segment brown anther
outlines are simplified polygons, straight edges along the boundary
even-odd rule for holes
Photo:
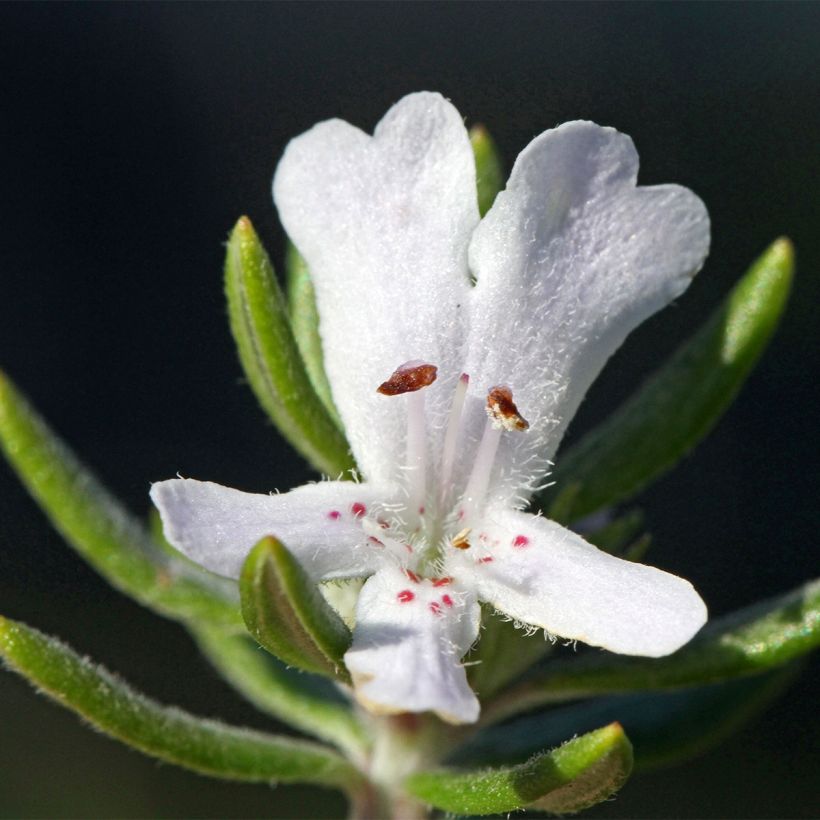
[[[519,412],[517,407],[513,400],[511,390],[505,386],[495,386],[488,391],[486,409],[488,415],[495,425],[503,428],[508,431],[523,431],[529,429],[529,424]]]
[[[464,528],[455,535],[452,540],[451,543],[454,548],[465,550],[471,547],[468,538],[471,532],[471,528]]]
[[[395,370],[388,380],[381,384],[377,389],[380,394],[388,396],[393,396],[416,391],[432,384],[437,379],[437,366],[421,362],[412,361],[404,364]]]

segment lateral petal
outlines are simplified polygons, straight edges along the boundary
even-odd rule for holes
[[[379,557],[362,530],[362,516],[375,509],[385,496],[371,485],[348,482],[324,482],[306,485],[284,494],[251,494],[214,483],[187,479],[173,479],[152,484],[150,495],[162,518],[165,534],[170,543],[196,562],[218,574],[238,579],[244,561],[252,547],[266,535],[274,535],[292,552],[310,575],[317,580],[368,575],[378,567]]]
[[[580,641],[622,654],[658,657],[670,654],[689,641],[706,621],[706,606],[689,582],[661,570],[613,557],[585,542],[580,536],[550,520],[508,509],[490,510],[481,527],[476,529],[469,551],[450,550],[447,571],[474,585],[477,596],[518,621],[540,627],[557,636]]]
[[[387,714],[432,711],[448,722],[457,724],[474,722],[479,716],[479,702],[467,683],[466,674],[460,661],[478,635],[480,610],[473,594],[453,585],[436,586],[434,581],[413,578],[396,567],[386,566],[367,580],[359,596],[352,648],[345,654],[345,662],[352,675],[358,699],[371,711]]]

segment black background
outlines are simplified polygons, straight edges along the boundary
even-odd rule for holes
[[[817,430],[820,76],[820,7],[816,4],[281,4],[267,5],[5,5],[0,8],[0,225],[0,362],[77,451],[134,510],[146,513],[148,483],[177,473],[258,491],[295,486],[311,475],[270,428],[242,380],[227,328],[221,288],[222,242],[238,215],[249,214],[277,259],[283,242],[269,194],[273,169],[288,139],[320,120],[337,115],[370,130],[393,101],[416,89],[440,90],[468,120],[487,124],[509,163],[534,135],[567,119],[589,118],[631,134],[641,154],[642,183],[677,182],[695,189],[710,209],[713,231],[712,257],[686,296],[633,335],[596,385],[573,427],[574,436],[602,417],[705,316],[754,257],[779,234],[794,238],[799,276],[783,328],[733,408],[693,457],[643,496],[655,538],[651,562],[692,579],[715,615],[788,589],[817,573]],[[219,784],[157,764],[81,727],[74,717],[35,697],[22,680],[0,677],[0,815],[5,816],[338,816],[344,803],[328,793]],[[162,701],[246,724],[269,725],[219,681],[180,628],[154,616],[112,591],[61,543],[5,466],[0,464],[0,611],[60,636]],[[807,675],[766,714],[723,747],[676,770],[638,777],[592,816],[737,817],[812,816],[816,811],[819,731],[812,677]]]

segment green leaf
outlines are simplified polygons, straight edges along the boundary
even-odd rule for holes
[[[355,467],[344,436],[313,388],[291,328],[286,304],[267,254],[247,217],[242,217],[237,223],[228,242],[225,269],[225,285],[230,325],[248,381],[259,402],[289,442],[321,472],[336,477]]]
[[[540,630],[535,634],[529,634],[485,603],[482,608],[482,624],[480,639],[464,660],[470,686],[482,700],[495,694],[550,652],[553,646]]]
[[[38,416],[6,375],[0,373],[0,444],[10,464],[55,527],[84,559],[115,587],[147,606],[169,617],[213,623],[242,630],[242,623],[235,584],[219,578],[158,546],[139,521],[130,515],[100,484]]]
[[[292,330],[312,386],[336,424],[343,430],[332,396],[330,385],[325,371],[323,347],[319,327],[319,317],[314,289],[306,262],[301,256],[295,246],[289,243],[286,258],[287,289],[289,312]]]
[[[754,264],[707,323],[606,420],[560,457],[552,478],[558,490],[578,484],[569,512],[550,506],[548,516],[567,523],[629,498],[669,469],[712,429],[734,398],[771,338],[785,307],[793,273],[793,250],[790,241],[781,237]],[[539,503],[544,507],[547,497],[543,495]]]
[[[300,669],[349,682],[349,677],[342,659],[351,642],[351,632],[325,601],[315,583],[310,579],[290,552],[275,538],[268,536],[256,545],[244,563],[240,581],[242,612],[247,628],[259,644],[286,663]]]
[[[470,138],[474,153],[476,168],[478,204],[480,214],[482,218],[492,205],[499,191],[504,187],[504,171],[495,144],[485,127],[477,124],[470,129]]]
[[[98,729],[147,754],[210,776],[235,780],[271,782],[304,782],[343,788],[353,787],[361,780],[356,770],[335,752],[320,745],[229,726],[210,720],[198,718],[175,708],[161,706],[133,690],[105,670],[80,657],[62,643],[20,623],[0,617],[0,653],[8,665],[56,701],[80,715]]]
[[[350,708],[350,704],[327,678],[308,675],[285,665],[259,646],[247,635],[230,634],[218,629],[191,629],[200,649],[225,679],[259,709],[303,731],[340,747],[353,759],[361,759],[368,744],[366,733]]]
[[[440,809],[457,814],[487,815],[510,812],[527,807],[558,813],[575,812],[599,803],[612,795],[626,782],[632,767],[632,747],[619,724],[615,723],[573,739],[553,751],[542,753],[523,764],[495,769],[464,771],[449,769],[412,775],[405,783],[407,790],[415,796]]]
[[[589,533],[581,532],[585,539],[602,550],[611,554],[621,555],[632,544],[639,538],[645,521],[643,511],[635,507]]]
[[[462,765],[493,765],[524,761],[540,750],[575,732],[583,732],[607,722],[617,721],[622,724],[634,748],[636,770],[649,769],[691,758],[720,743],[757,715],[792,682],[801,664],[791,664],[757,676],[670,692],[650,692],[595,699],[562,708],[527,714],[505,723],[486,728],[456,751],[450,761]]]
[[[621,656],[595,652],[570,661],[553,662],[518,685],[511,687],[485,708],[481,719],[487,724],[542,705],[607,693],[678,688],[706,684],[758,673],[787,663],[820,646],[820,580],[815,580],[786,595],[757,604],[711,622],[688,644],[670,656],[655,659]]]

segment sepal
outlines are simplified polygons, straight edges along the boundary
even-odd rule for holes
[[[237,345],[240,360],[252,389],[262,406],[287,440],[321,472],[334,477],[344,474],[354,466],[346,439],[313,388],[291,328],[286,301],[280,289],[268,256],[248,218],[242,216],[229,237],[225,266],[225,286],[231,330]]]
[[[409,778],[405,784],[410,793],[437,808],[453,813],[480,816],[504,813],[526,808],[557,813],[577,812],[607,799],[625,784],[632,769],[632,747],[621,726],[616,723],[573,739],[554,750],[537,755],[525,763],[492,769],[462,771],[449,769],[419,773]]]
[[[783,313],[790,288],[794,264],[792,244],[784,237],[774,242],[741,279],[712,317],[657,371],[606,420],[559,457],[551,478],[559,492],[557,497],[542,496],[540,502],[549,517],[565,524],[627,499],[670,469],[707,434],[731,403],[767,345]],[[575,484],[570,505],[561,494]]]
[[[242,612],[247,628],[259,644],[286,663],[306,671],[349,682],[349,676],[343,661],[344,654],[350,646],[352,637],[349,629],[323,598],[318,588],[287,549],[274,537],[266,537],[255,546],[245,561],[240,579]]]

